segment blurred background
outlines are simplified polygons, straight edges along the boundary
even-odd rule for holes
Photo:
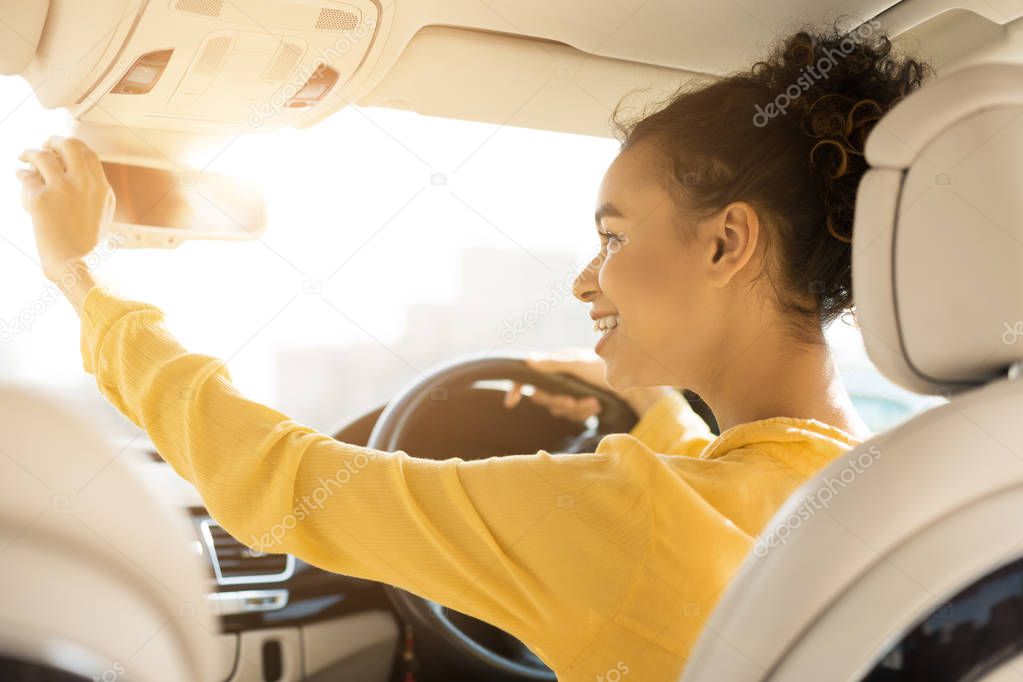
[[[267,232],[260,240],[245,242],[190,241],[173,250],[124,250],[104,258],[98,276],[119,295],[155,303],[166,311],[170,329],[189,349],[226,359],[239,390],[319,430],[330,430],[384,402],[432,366],[465,353],[591,347],[596,338],[585,308],[570,296],[571,279],[599,247],[591,218],[597,187],[618,146],[615,140],[429,117],[401,111],[350,106],[310,130],[281,130],[269,135],[243,134],[228,141],[207,170],[243,176],[262,187],[269,210]],[[41,384],[60,390],[128,439],[140,432],[105,403],[81,367],[77,317],[39,272],[29,219],[20,206],[17,154],[55,134],[70,134],[69,116],[41,108],[24,79],[1,78],[0,89],[0,167],[0,211],[7,217],[0,235],[0,379]],[[861,414],[873,429],[885,428],[938,399],[908,394],[880,377],[865,356],[858,330],[840,320],[827,333]]]

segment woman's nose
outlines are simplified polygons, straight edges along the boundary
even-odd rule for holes
[[[573,294],[576,298],[585,303],[590,301],[599,291],[598,277],[597,276],[601,263],[601,258],[598,254],[577,274],[573,284]]]

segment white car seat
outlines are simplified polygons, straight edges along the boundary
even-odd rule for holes
[[[720,680],[980,679],[981,673],[1004,677],[1023,646],[1023,614],[1019,595],[1007,595],[993,611],[979,608],[991,590],[1019,588],[1023,551],[1023,382],[1019,379],[1023,348],[1023,65],[985,64],[943,76],[906,98],[879,122],[866,144],[869,169],[859,185],[853,241],[853,287],[867,352],[882,373],[907,389],[946,396],[950,401],[918,415],[840,458],[800,489],[773,518],[710,617],[683,676],[686,682],[716,682]],[[920,676],[922,647],[945,662]],[[955,646],[955,656],[941,658],[940,648]],[[997,646],[991,644],[995,626],[1003,628]],[[1023,679],[1018,661],[1014,679]]]
[[[88,422],[54,396],[14,386],[0,386],[0,413],[4,417],[0,435],[0,478],[4,481],[0,507],[0,678],[54,680],[208,681],[216,679],[219,647],[216,621],[202,594],[210,578],[201,557],[190,549],[196,538],[186,519],[156,502],[125,454],[119,456]]]

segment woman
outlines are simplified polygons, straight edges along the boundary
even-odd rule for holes
[[[927,69],[917,61],[894,57],[888,40],[867,23],[852,34],[799,32],[750,70],[676,95],[662,110],[620,127],[624,145],[600,185],[596,218],[601,250],[575,283],[575,295],[592,309],[608,385],[619,391],[643,416],[630,434],[609,435],[590,454],[552,455],[545,452],[476,461],[429,460],[339,443],[237,393],[220,361],[184,350],[166,330],[158,308],[122,299],[97,286],[83,261],[111,220],[112,196],[97,158],[82,142],[59,138],[21,156],[33,169],[19,171],[45,274],[55,282],[74,272],[65,292],[80,316],[83,363],[111,403],[148,432],[164,458],[199,490],[211,514],[236,538],[261,551],[288,552],[325,569],[393,584],[497,625],[527,643],[564,680],[591,680],[626,671],[636,680],[676,680],[707,616],[774,512],[810,476],[870,435],[852,407],[820,329],[852,305],[850,235],[856,186],[865,168],[862,147],[872,124],[921,81]],[[663,386],[691,387],[712,405],[723,431],[716,439],[676,392]],[[542,369],[570,370],[601,384],[600,364],[551,359],[536,364]],[[583,416],[593,405],[539,394],[554,410]]]

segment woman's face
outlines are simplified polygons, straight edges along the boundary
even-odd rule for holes
[[[691,386],[702,372],[701,358],[708,358],[718,331],[717,314],[722,302],[707,266],[712,261],[711,248],[699,235],[696,222],[686,220],[660,178],[650,147],[641,142],[623,151],[608,168],[598,192],[596,225],[601,241],[601,250],[575,280],[574,296],[591,306],[591,315],[603,326],[614,329],[599,331],[595,351],[606,361],[608,382],[617,390],[647,385]]]

